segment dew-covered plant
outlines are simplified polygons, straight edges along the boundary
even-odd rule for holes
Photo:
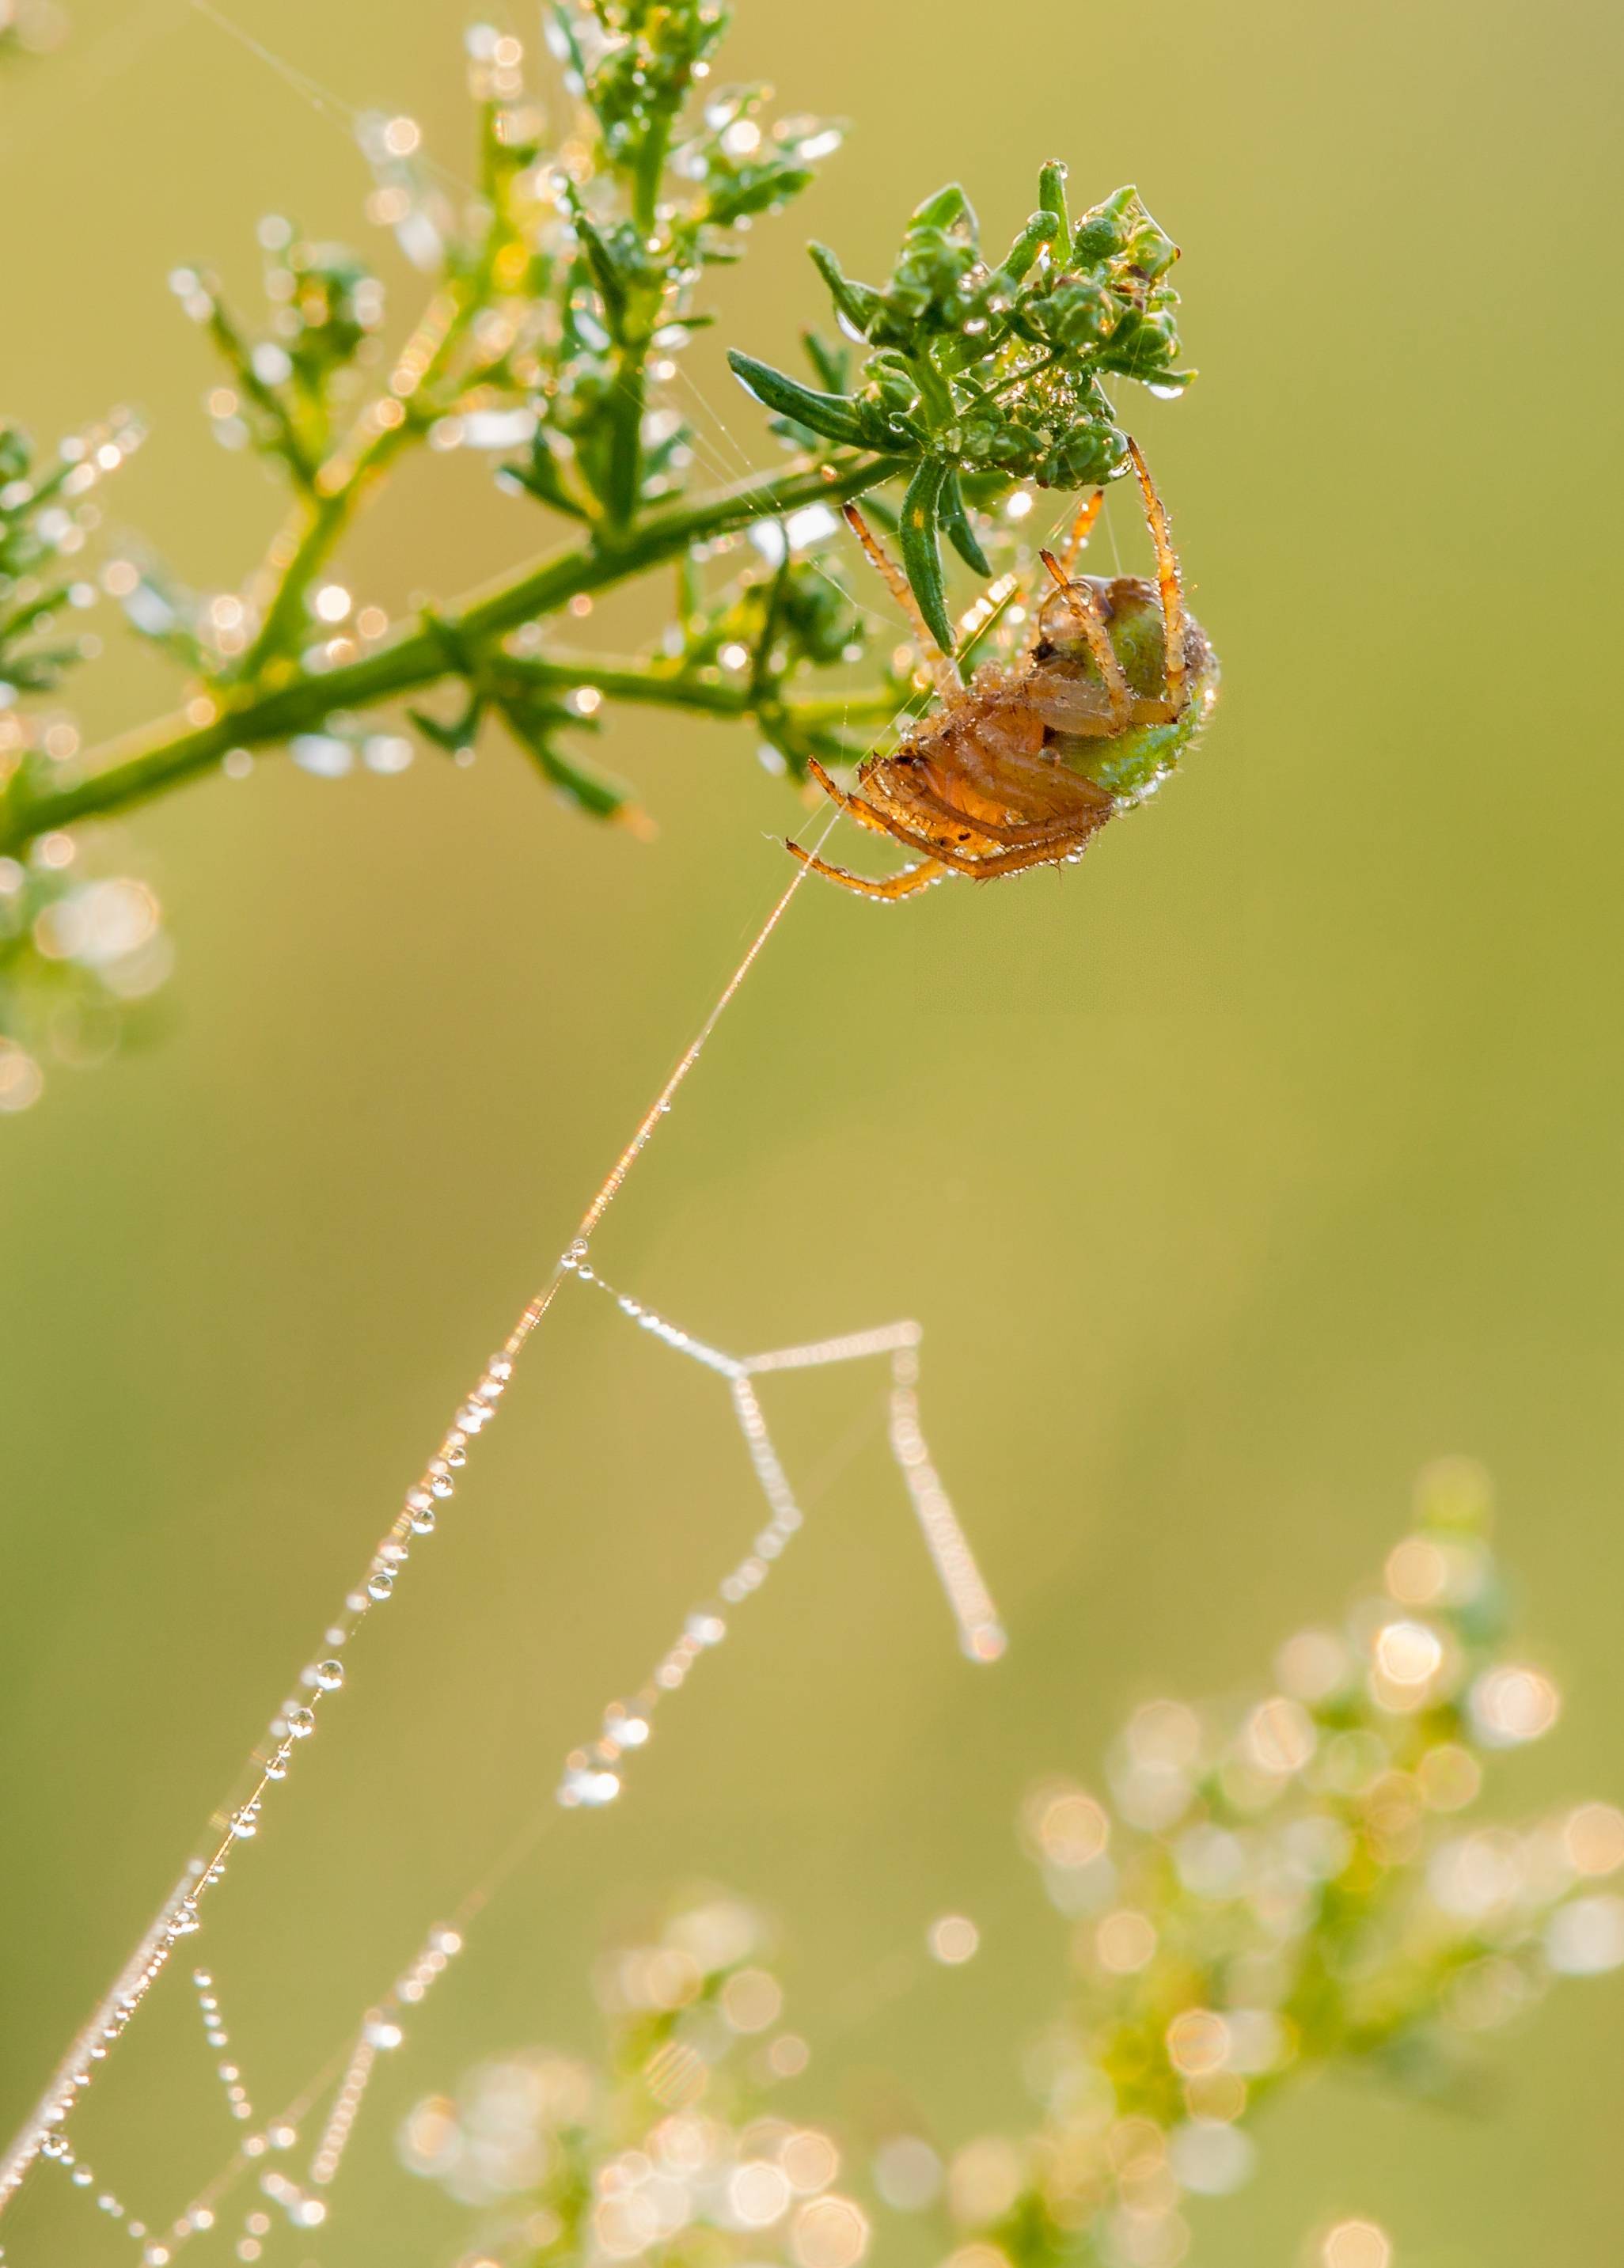
[[[1106,1793],[1058,1778],[1040,1782],[1022,1807],[1022,1836],[1071,1933],[1068,1972],[1052,2029],[1023,2066],[1039,2095],[1036,2112],[955,2148],[907,2120],[853,2148],[777,2105],[773,2091],[808,2063],[808,2043],[779,2027],[780,1992],[760,1959],[760,1927],[727,1903],[680,1911],[656,1942],[613,1956],[601,1973],[614,2032],[606,2070],[538,2054],[503,2059],[414,2111],[402,2139],[406,2162],[485,2212],[478,2257],[535,2267],[613,2258],[670,2268],[742,2260],[840,2268],[883,2251],[887,2213],[925,2214],[954,2268],[1037,2268],[1072,2261],[1113,2268],[1174,2268],[1190,2249],[1187,2200],[1240,2190],[1253,2169],[1264,2105],[1318,2068],[1350,2067],[1428,2098],[1459,2094],[1481,2062],[1485,2036],[1524,2020],[1554,1981],[1624,1964],[1624,1897],[1600,1885],[1624,1867],[1624,1812],[1591,1800],[1517,1826],[1487,1809],[1487,1783],[1510,1752],[1546,1734],[1559,1717],[1558,1689],[1511,1641],[1480,1469],[1452,1460],[1423,1473],[1414,1525],[1340,1626],[1303,1630],[1281,1647],[1269,1685],[1242,1702],[1200,1708],[1161,1699],[1136,1710],[1108,1758]],[[1374,2222],[1343,2221],[1317,2233],[1311,2256],[1328,2268],[1384,2268],[1390,2242]]]
[[[41,1091],[41,1058],[85,1064],[106,1053],[129,1027],[131,1005],[147,999],[167,974],[168,954],[153,893],[139,880],[106,872],[106,861],[69,831],[52,828],[30,839],[26,856],[0,854],[0,1114],[26,1108]],[[98,644],[78,625],[98,595],[82,564],[100,521],[93,492],[140,440],[135,422],[121,413],[103,429],[66,438],[48,462],[36,462],[28,438],[15,425],[0,423],[0,777],[67,770],[80,755],[79,733],[70,718],[44,706],[72,665],[94,657]]]
[[[232,306],[203,267],[178,267],[170,282],[221,365],[207,406],[219,443],[256,453],[288,500],[285,520],[237,588],[200,589],[129,541],[101,564],[99,585],[181,675],[179,711],[85,751],[57,681],[89,648],[60,627],[96,585],[70,557],[85,530],[66,504],[87,459],[75,442],[40,468],[8,427],[0,502],[0,870],[15,911],[0,999],[0,1103],[32,1100],[51,1026],[33,998],[60,983],[62,960],[18,877],[62,861],[79,827],[212,773],[247,774],[258,752],[284,747],[310,773],[400,772],[422,747],[461,762],[493,736],[516,747],[565,801],[646,833],[634,792],[589,753],[608,703],[656,705],[746,724],[769,766],[791,777],[859,758],[916,695],[915,656],[890,633],[864,673],[867,615],[846,598],[830,542],[840,502],[872,491],[876,516],[897,526],[909,579],[935,636],[954,644],[941,539],[984,578],[1038,488],[1075,491],[1120,471],[1126,443],[1104,380],[1181,390],[1170,240],[1128,188],[1072,218],[1060,164],[1043,166],[1037,208],[1003,254],[984,253],[974,210],[956,185],[919,206],[884,284],[855,282],[822,246],[813,255],[833,303],[836,336],[806,332],[806,381],[734,350],[733,370],[771,413],[780,455],[767,471],[719,487],[701,482],[689,360],[712,269],[741,259],[753,225],[795,198],[842,137],[824,121],[775,114],[770,88],[723,85],[715,71],[727,14],[695,0],[582,0],[550,11],[551,84],[533,92],[518,38],[480,26],[467,39],[477,135],[473,180],[432,159],[411,118],[368,117],[359,136],[373,180],[365,211],[424,280],[423,305],[398,324],[373,261],[274,217],[262,224],[265,306],[253,315]],[[360,511],[406,459],[421,451],[461,453],[511,497],[518,558],[477,590],[394,617],[346,570],[343,549]],[[617,658],[572,644],[599,593],[659,574],[672,594],[665,628],[643,652]],[[127,446],[116,431],[92,452],[98,467]],[[406,580],[432,582],[432,555]]]
[[[722,2264],[783,2257],[786,2234],[801,2254],[856,2261],[867,2244],[868,2215],[837,2186],[841,2154],[830,2134],[766,2108],[774,2080],[793,2076],[806,2060],[804,2043],[779,2028],[784,1994],[763,1961],[767,1933],[760,1915],[734,1897],[715,1896],[679,1904],[651,1941],[624,1946],[599,1963],[594,1983],[610,2031],[602,2064],[539,2050],[501,2058],[473,2071],[454,2097],[429,2096],[412,2110],[399,2137],[405,2163],[485,2213],[488,2236],[506,2254],[528,2261],[651,2258]]]

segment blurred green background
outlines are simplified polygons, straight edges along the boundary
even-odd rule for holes
[[[924,1414],[1012,1631],[1004,1664],[978,1673],[958,1659],[893,1474],[874,1431],[759,1602],[663,1725],[626,1800],[609,1816],[558,1820],[381,2080],[319,2255],[361,2264],[447,2257],[458,2224],[427,2187],[394,2169],[393,2128],[413,2097],[500,2045],[591,2036],[585,1977],[607,1925],[674,1881],[720,1879],[780,1917],[791,2014],[815,2046],[808,2109],[832,2114],[893,2073],[913,2115],[946,2143],[1026,2119],[1019,2051],[1059,1989],[1064,1931],[1011,1831],[1022,1788],[1043,1770],[1092,1774],[1135,1700],[1263,1676],[1278,1638],[1331,1611],[1400,1530],[1414,1469],[1441,1449],[1490,1463],[1530,1629],[1565,1684],[1564,1726],[1505,1770],[1527,1807],[1571,1791],[1623,1796],[1617,384],[1620,16],[1597,1],[928,10],[744,0],[727,74],[773,79],[786,106],[850,117],[855,132],[822,185],[723,281],[719,337],[779,360],[823,314],[801,242],[832,241],[858,274],[879,269],[910,205],[958,176],[996,239],[1030,210],[1038,162],[1070,160],[1074,202],[1133,180],[1185,247],[1185,337],[1205,375],[1186,401],[1136,411],[1226,671],[1219,720],[1187,777],[1075,872],[935,894],[892,915],[807,891],[599,1245],[614,1278],[734,1347],[919,1314],[926,1328]],[[11,2124],[133,1935],[474,1374],[784,880],[790,794],[757,769],[748,733],[661,718],[621,721],[606,751],[642,788],[662,828],[653,848],[562,812],[495,746],[469,772],[424,759],[404,778],[313,781],[277,758],[137,814],[118,849],[162,893],[180,954],[168,1030],[4,1129],[6,1867],[0,1872],[0,2114]],[[317,1743],[226,1894],[210,1952],[258,2101],[283,2099],[527,1815],[602,1704],[641,1676],[757,1515],[721,1395],[601,1304],[565,1300],[435,1543],[387,1616],[367,1628],[341,1725]],[[207,439],[199,399],[214,374],[163,285],[177,260],[201,258],[246,298],[255,219],[290,211],[312,234],[360,236],[364,188],[340,107],[318,106],[183,0],[75,0],[68,46],[0,92],[5,108],[6,407],[53,437],[115,399],[139,405],[154,437],[107,501],[196,580],[234,585],[275,524],[266,482]],[[1488,2124],[1333,2083],[1304,2091],[1264,2123],[1262,2170],[1241,2198],[1196,2208],[1197,2257],[1221,2268],[1288,2260],[1315,2220],[1367,2213],[1393,2231],[1401,2264],[1598,2257],[1624,2210],[1619,1984],[1573,1988],[1493,2053],[1502,2077]],[[405,109],[461,164],[463,11],[439,0],[233,0],[229,12],[280,58],[355,106]],[[472,461],[430,462],[387,497],[343,563],[367,599],[446,595],[527,554],[547,531]],[[225,2140],[185,1994],[91,2104],[82,2145],[99,2172],[171,2213]],[[783,1386],[772,1398],[803,1476],[868,1412],[878,1383],[853,1373]],[[14,2214],[22,2264],[127,2258],[49,2176]],[[96,730],[167,704],[160,666],[119,644],[89,681]],[[761,412],[707,366],[717,464],[769,461]],[[882,1987],[949,1908],[972,1914],[984,1952]],[[600,610],[605,640],[629,643],[651,618]]]

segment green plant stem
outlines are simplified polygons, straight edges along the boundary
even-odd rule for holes
[[[219,353],[231,370],[239,387],[272,426],[278,437],[280,453],[303,493],[314,495],[318,466],[299,433],[286,407],[275,388],[263,383],[254,368],[252,351],[224,304],[217,298],[212,299],[207,328]]]
[[[428,358],[398,424],[376,427],[363,439],[364,427],[310,476],[307,497],[289,533],[292,549],[277,573],[259,631],[237,673],[249,682],[294,646],[307,621],[306,600],[311,584],[343,535],[366,490],[377,482],[405,446],[421,437],[433,419],[420,405],[440,374],[477,306],[483,270],[472,287],[432,302],[396,365],[406,368],[413,350],[431,342]]]
[[[615,397],[608,482],[608,502],[610,522],[618,528],[629,525],[636,511],[641,487],[642,464],[642,429],[646,396],[645,368],[648,342],[646,338],[625,345],[616,357]]]
[[[421,619],[368,655],[329,671],[306,671],[269,690],[227,693],[216,716],[202,723],[171,715],[92,750],[85,777],[72,785],[30,794],[21,775],[0,806],[0,852],[15,855],[41,834],[143,803],[210,770],[231,748],[260,747],[323,727],[335,713],[359,711],[424,689],[451,673],[446,632],[474,649],[562,608],[573,597],[602,590],[686,554],[693,547],[816,502],[837,503],[859,494],[901,469],[894,459],[867,454],[758,477],[650,518],[622,534],[602,530],[595,540],[530,564],[439,612],[437,627]],[[639,678],[642,692],[626,696],[654,699],[654,672]],[[845,712],[845,703],[811,703],[833,719]],[[674,705],[720,707],[710,699],[679,701]],[[730,689],[705,687],[706,696]]]
[[[672,668],[585,654],[562,652],[544,657],[503,656],[493,674],[501,680],[569,691],[587,687],[617,703],[683,710],[732,719],[745,718],[775,704],[771,687],[703,677]],[[836,726],[845,721],[859,725],[885,723],[894,717],[905,698],[894,688],[868,688],[849,696],[824,696],[786,702],[781,705],[794,722],[813,728]]]

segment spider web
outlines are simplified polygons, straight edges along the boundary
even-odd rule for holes
[[[140,2215],[78,2154],[71,2118],[178,1951],[202,1932],[207,1901],[260,1835],[277,1791],[348,1683],[347,1646],[364,1620],[386,1602],[455,1487],[472,1446],[496,1419],[521,1352],[568,1283],[598,1292],[636,1327],[722,1380],[767,1517],[745,1554],[719,1579],[713,1599],[696,1606],[631,1701],[610,1701],[594,1737],[565,1757],[556,1796],[565,1809],[599,1808],[620,1797],[629,1765],[651,1739],[655,1716],[727,1632],[728,1616],[760,1589],[803,1521],[803,1510],[773,1441],[756,1384],[768,1376],[882,1359],[890,1366],[888,1440],[967,1656],[988,1663],[1004,1652],[1004,1631],[925,1440],[919,1402],[920,1325],[910,1321],[740,1356],[707,1343],[605,1279],[591,1260],[591,1239],[807,877],[798,869],[584,1213],[574,1235],[469,1392],[323,1636],[320,1653],[299,1671],[293,1688],[179,1880],[58,2066],[46,2092],[0,2161],[0,2212],[39,2161],[55,2163],[82,2194],[137,2242],[146,2268],[165,2268],[184,2247],[211,2232],[235,2233],[237,2258],[256,2260],[273,2229],[321,2225],[380,2055],[402,2044],[406,2022],[465,1944],[468,1929],[539,1836],[533,1825],[497,1867],[429,1931],[410,1966],[361,2015],[345,2048],[279,2113],[259,2117],[226,2024],[222,1989],[212,1969],[196,1968],[191,1983],[230,2116],[249,2130],[225,2163],[161,2228]],[[256,2172],[253,2198],[237,2221],[225,2215],[225,2202]]]
[[[799,867],[582,1216],[574,1235],[478,1378],[314,1652],[153,1919],[68,2049],[32,2113],[0,2159],[0,2215],[40,2162],[54,2163],[84,2199],[133,2239],[142,2263],[161,2268],[199,2238],[234,2236],[236,2258],[256,2260],[277,2229],[312,2229],[323,2222],[379,2058],[401,2044],[410,2019],[463,1948],[469,1928],[532,1849],[555,1812],[527,1825],[500,1859],[425,1936],[409,1966],[357,2017],[342,2043],[291,2102],[269,2117],[257,2109],[226,2020],[226,1994],[213,1967],[195,1967],[190,1977],[204,2039],[230,2117],[244,2132],[236,2147],[175,2214],[144,2218],[75,2148],[71,2119],[173,1958],[202,1933],[207,1901],[261,1835],[277,1790],[349,1681],[346,1648],[361,1624],[388,1600],[454,1489],[472,1445],[496,1418],[521,1352],[569,1282],[605,1295],[633,1325],[722,1380],[767,1517],[747,1550],[696,1608],[631,1701],[610,1701],[594,1737],[565,1757],[556,1797],[565,1810],[600,1808],[621,1797],[629,1767],[650,1740],[657,1716],[727,1632],[729,1616],[760,1589],[803,1521],[803,1506],[775,1447],[756,1387],[763,1377],[882,1359],[889,1366],[888,1441],[966,1654],[977,1663],[997,1660],[1006,1643],[995,1609],[925,1440],[919,1402],[921,1327],[910,1320],[754,1354],[735,1355],[712,1345],[605,1280],[591,1258],[591,1239],[804,881],[808,870]],[[191,10],[240,42],[317,113],[347,133],[354,108],[204,0],[188,0]],[[710,428],[690,423],[691,447],[707,472],[724,482],[752,468],[747,450],[688,372],[676,372]],[[811,563],[847,604],[895,637],[897,628],[816,557]]]

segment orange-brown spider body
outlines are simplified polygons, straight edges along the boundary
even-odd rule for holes
[[[847,513],[862,542],[913,619],[941,694],[941,707],[905,732],[896,749],[867,757],[847,792],[815,762],[812,774],[849,817],[919,853],[919,862],[882,880],[852,874],[790,843],[792,853],[828,878],[869,898],[895,902],[954,873],[985,880],[1077,858],[1110,819],[1154,793],[1203,725],[1217,693],[1217,664],[1204,634],[1186,612],[1164,514],[1139,451],[1130,444],[1157,554],[1158,579],[1078,578],[1069,571],[1099,505],[1097,495],[1081,511],[1063,563],[1042,554],[1053,588],[1035,611],[1032,630],[1018,659],[983,664],[966,686],[919,622],[907,586],[856,513]]]

